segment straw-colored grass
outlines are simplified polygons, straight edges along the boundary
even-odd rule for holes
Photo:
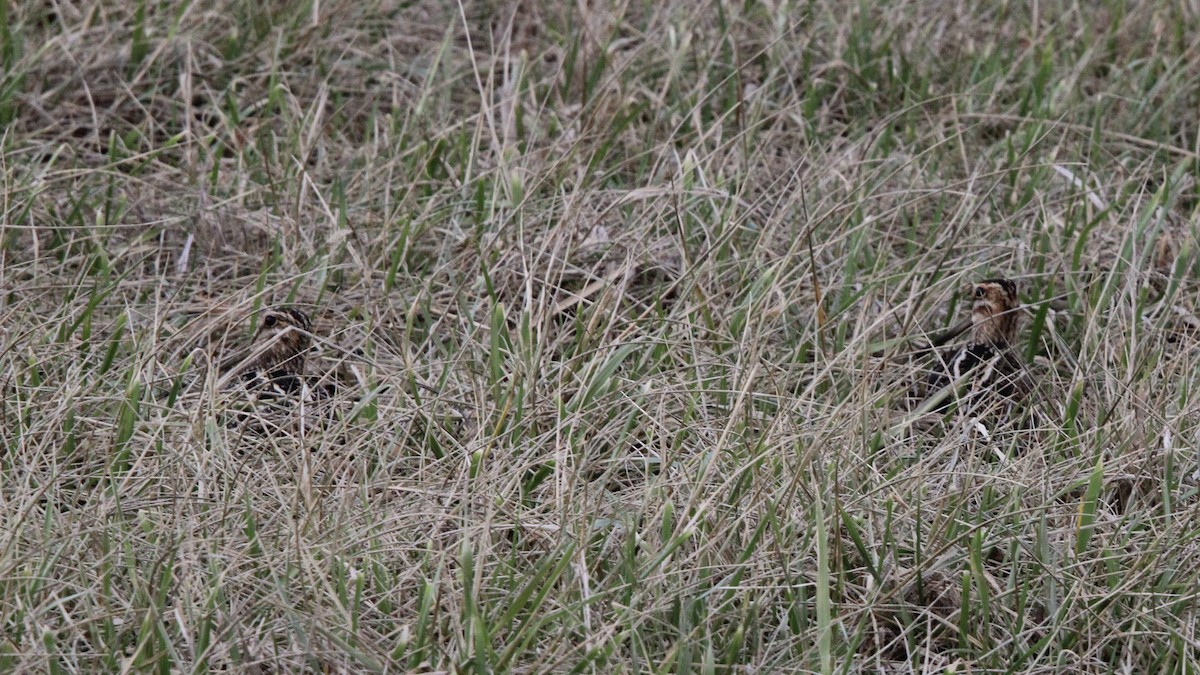
[[[1200,14],[1190,2],[576,2],[52,2],[0,2],[0,671],[140,671],[740,672],[1196,672],[1200,583],[1200,319],[1194,316],[1200,159]],[[935,424],[910,424],[905,396],[923,364],[908,353],[964,316],[971,280],[1014,277],[1028,309],[1019,347],[1039,384],[1019,419],[946,417]],[[221,349],[247,340],[258,309],[287,302],[311,313],[319,346],[309,371],[342,378],[332,421],[300,416],[275,434],[242,433],[211,365]]]

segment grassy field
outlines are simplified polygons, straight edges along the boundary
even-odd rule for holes
[[[804,672],[1200,672],[1200,402],[1200,320],[1194,313],[1200,161],[1200,11],[1195,2],[635,1],[562,3],[539,0],[84,2],[20,0],[0,4],[0,671],[493,672],[799,673]],[[1039,384],[1018,420],[946,416],[943,424],[911,426],[904,398],[920,366],[911,351],[964,316],[971,281],[999,275],[1017,279],[1027,310],[1019,346]],[[265,436],[238,427],[212,362],[249,340],[261,309],[282,303],[307,311],[318,343],[308,373],[339,378],[335,415],[320,424],[296,410],[290,426]]]

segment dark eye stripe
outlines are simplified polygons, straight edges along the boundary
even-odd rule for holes
[[[1017,291],[1017,287],[1015,282],[1009,279],[1003,278],[996,278],[992,279],[985,279],[978,282],[977,286],[994,285],[998,285],[1005,293],[1012,295],[1016,295]]]
[[[311,322],[307,315],[302,311],[291,307],[276,307],[269,310],[263,321],[263,326],[269,328],[273,327],[281,322],[290,324],[305,331],[311,332]]]
[[[311,329],[311,323],[306,314],[295,308],[289,307],[285,309],[295,325],[307,331]]]

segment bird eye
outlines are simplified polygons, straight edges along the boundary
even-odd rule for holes
[[[264,320],[263,324],[265,328],[270,328],[275,326],[277,322],[276,316],[272,315],[268,315]]]
[[[985,295],[985,291],[983,287],[976,287],[974,290],[974,297],[978,299],[982,299]]]

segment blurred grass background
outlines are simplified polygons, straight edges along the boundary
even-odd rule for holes
[[[1195,2],[612,2],[72,2],[19,0],[0,4],[0,666],[2,671],[770,672],[1191,672],[1196,670],[1200,450],[1194,267],[1200,167],[1200,9]],[[899,339],[939,331],[964,317],[968,283],[995,275],[1015,278],[1030,310],[1020,345],[1040,384],[1023,425],[959,424],[942,433],[907,428],[901,404],[915,371]],[[311,367],[341,374],[344,407],[335,424],[252,438],[224,424],[209,352],[248,338],[258,309],[285,302],[311,313],[320,345]]]

